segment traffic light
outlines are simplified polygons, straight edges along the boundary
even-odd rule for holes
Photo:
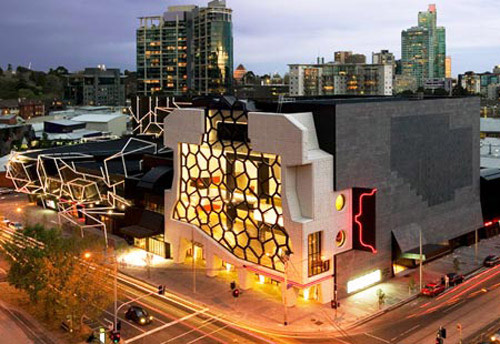
[[[233,297],[237,298],[237,296],[238,298],[240,294],[240,290],[238,289],[234,289],[232,293]]]
[[[164,295],[165,290],[165,286],[161,285],[159,285],[158,288],[158,294],[160,295]]]
[[[236,288],[236,283],[237,282],[234,281],[230,282],[230,286],[231,290],[237,289]]]
[[[109,336],[112,343],[120,343],[120,341],[121,337],[120,332],[116,331],[112,331]]]
[[[439,333],[440,337],[445,339],[447,334],[446,331],[447,330],[443,327],[440,327],[439,329]]]
[[[338,308],[340,307],[340,303],[335,301],[336,300],[331,300],[331,308],[334,309]]]
[[[122,326],[121,320],[118,320],[117,323],[116,330],[119,331],[121,330],[121,326]]]

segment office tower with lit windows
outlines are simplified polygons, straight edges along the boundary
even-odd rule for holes
[[[402,31],[402,70],[403,74],[411,75],[415,77],[419,86],[422,86],[426,79],[439,78],[445,78],[446,74],[445,62],[446,58],[446,40],[445,27],[437,27],[437,13],[435,5],[429,5],[428,11],[418,13],[418,26]]]
[[[227,8],[224,0],[215,0],[208,3],[207,7],[199,7],[192,5],[170,7],[162,16],[140,17],[140,27],[137,30],[137,55],[138,93],[142,95],[151,95],[155,93],[160,93],[169,95],[202,94],[221,94],[230,92],[232,84],[233,62],[232,24],[231,20],[232,10]]]

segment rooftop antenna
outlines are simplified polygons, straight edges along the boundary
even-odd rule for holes
[[[31,66],[32,64],[30,60],[28,67],[29,70],[31,70]]]

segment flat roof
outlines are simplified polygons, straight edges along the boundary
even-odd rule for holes
[[[52,120],[48,120],[43,122],[48,123],[59,125],[62,126],[72,126],[79,125],[82,123],[71,120],[63,119],[56,119]]]
[[[106,123],[121,117],[127,117],[127,116],[121,113],[112,113],[108,114],[85,114],[73,117],[71,121],[82,122],[89,122],[102,123]]]
[[[500,132],[500,118],[480,118],[480,131],[483,132]]]

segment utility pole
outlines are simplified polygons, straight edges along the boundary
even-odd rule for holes
[[[288,263],[289,265],[288,258],[289,260],[288,256],[285,256],[284,269],[285,269],[284,274],[284,294],[283,298],[284,306],[284,325],[287,326],[288,324],[288,319],[287,304],[287,300],[288,280]]]
[[[477,265],[478,261],[478,240],[479,242],[478,233],[478,229],[476,226],[475,233],[475,248],[474,246],[475,254],[475,262]]]
[[[422,290],[423,286],[423,264],[422,259],[423,261],[422,236],[422,231],[420,227],[419,232],[419,281],[420,291]]]
[[[117,277],[118,273],[118,269],[116,255],[114,255],[113,263],[114,277],[114,326],[113,330],[117,332],[118,316],[118,302],[117,297],[118,299],[117,287],[118,281]]]
[[[194,231],[192,228],[192,263],[193,281],[193,293],[196,293],[196,273],[195,258],[196,260],[195,251],[194,232]]]
[[[338,296],[337,277],[337,257],[336,253],[333,257],[333,265],[334,273],[333,277],[334,289],[334,295],[335,313],[335,319],[337,319],[338,313]]]

